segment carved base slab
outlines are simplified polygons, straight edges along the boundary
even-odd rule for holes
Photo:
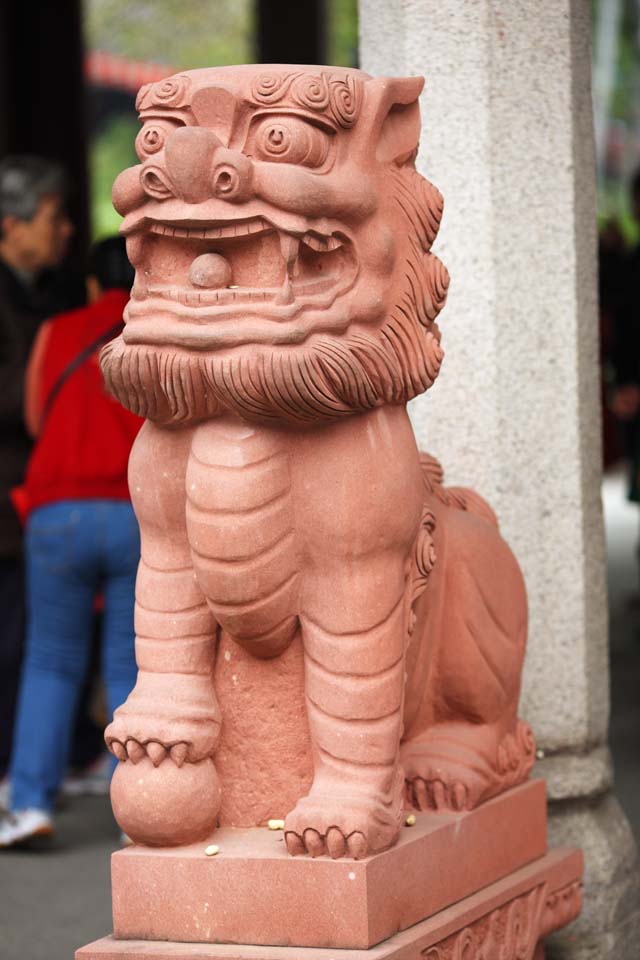
[[[392,849],[360,861],[288,856],[282,833],[262,828],[241,829],[221,828],[211,839],[220,849],[215,857],[205,856],[206,843],[164,850],[137,846],[112,855],[114,936],[123,939],[242,943],[310,947],[367,949],[546,854],[546,811],[544,782],[537,780],[519,786],[467,813],[417,814],[415,826],[404,828],[399,843]]]
[[[109,936],[77,951],[75,960],[464,960],[543,960],[542,939],[572,921],[581,910],[582,854],[576,850],[554,850],[542,858],[429,918],[367,950],[358,950],[218,944],[153,942],[138,940],[117,940]],[[387,894],[394,896],[391,883]],[[313,913],[306,920],[313,924]]]

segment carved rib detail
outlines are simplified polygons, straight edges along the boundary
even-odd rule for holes
[[[402,699],[404,683],[404,657],[400,658],[392,667],[366,677],[341,675],[323,668],[307,654],[305,659],[306,685],[307,697],[316,704],[322,704],[323,711],[337,718],[369,720],[386,716],[397,709]]]
[[[139,565],[136,586],[135,622],[136,640],[136,657],[139,671],[160,674],[184,673],[210,675],[213,665],[214,657],[213,644],[216,628],[211,612],[195,578],[193,567],[189,566],[164,570],[151,566],[143,558]]]
[[[137,608],[151,612],[182,613],[203,605],[204,598],[195,578],[194,570],[190,563],[177,568],[165,569],[151,565],[145,558],[143,545],[143,555],[138,568],[136,583],[136,596]]]
[[[279,650],[292,637],[296,625],[298,578],[298,560],[293,523],[288,456],[281,442],[269,433],[238,422],[221,421],[204,425],[195,432],[186,478],[187,505],[186,514],[188,535],[199,584],[207,598],[208,606],[224,629],[241,643],[258,644],[257,655],[268,655],[271,648]]]
[[[351,792],[371,793],[371,776],[375,776],[380,783],[390,779],[390,769],[389,764],[359,763],[351,759],[346,761],[340,757],[334,755],[326,748],[318,747],[318,751],[323,766],[341,779],[348,778]]]
[[[197,608],[184,611],[152,611],[137,604],[135,610],[135,628],[137,636],[152,636],[158,640],[175,638],[177,636],[211,635],[212,625],[210,612],[204,600]]]
[[[200,583],[211,601],[238,605],[252,601],[256,593],[262,600],[270,597],[284,584],[287,574],[292,575],[296,573],[295,558],[293,552],[293,537],[290,533],[271,549],[266,557],[249,558],[232,564],[222,559],[206,557],[199,553],[194,555],[194,562],[196,566]]]
[[[330,633],[306,616],[301,617],[304,633],[305,650],[313,660],[325,669],[341,676],[350,674],[358,676],[367,677],[392,667],[403,654],[405,644],[404,605],[404,597],[401,597],[381,622],[369,628],[358,632],[339,634]]]
[[[372,790],[388,794],[388,802],[396,804],[400,802],[390,785],[396,780],[400,738],[402,731],[402,713],[405,679],[406,605],[404,594],[393,605],[384,618],[367,629],[355,632],[335,634],[323,628],[308,617],[301,617],[305,650],[305,684],[310,731],[319,762],[316,773],[318,782],[334,777],[365,792]]]
[[[160,641],[156,638],[138,635],[136,641],[136,657],[139,669],[150,672],[163,673],[181,673],[196,674],[202,672],[203,663],[213,665],[212,644],[212,638],[210,634],[203,635],[182,636],[178,639],[164,640]],[[176,663],[180,663],[180,669],[176,670]]]
[[[345,761],[361,764],[392,765],[397,757],[401,725],[401,713],[400,706],[386,717],[364,720],[345,720],[334,717],[324,712],[318,705],[307,699],[308,713],[314,736],[320,748]]]
[[[247,572],[254,572],[257,567],[267,568],[279,562],[282,554],[289,554],[294,548],[294,532],[290,526],[272,535],[273,542],[261,543],[261,538],[256,536],[254,550],[250,551],[250,544],[248,538],[241,547],[234,547],[227,543],[220,543],[217,550],[218,556],[213,557],[200,546],[201,538],[195,536],[200,532],[198,523],[190,521],[190,530],[194,536],[192,551],[202,561],[202,565],[211,570],[212,574],[222,579],[230,575],[237,575],[245,576]],[[229,602],[235,602],[232,597]],[[267,541],[272,537],[266,537]]]

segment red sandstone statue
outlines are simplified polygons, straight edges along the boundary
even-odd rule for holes
[[[131,454],[130,487],[143,538],[137,585],[137,685],[106,733],[107,743],[120,760],[113,786],[114,807],[122,828],[144,844],[180,844],[207,837],[218,821],[258,825],[268,813],[286,815],[285,836],[289,853],[361,858],[396,843],[408,802],[421,810],[467,810],[526,778],[533,762],[533,739],[516,715],[528,617],[522,576],[488,505],[470,490],[445,488],[439,463],[418,451],[404,404],[433,385],[443,357],[435,319],[445,300],[449,275],[430,250],[442,215],[442,197],[413,167],[418,145],[420,78],[374,79],[361,72],[336,68],[250,66],[194,71],[142,88],[137,103],[143,125],[136,142],[140,164],[120,174],[113,191],[136,276],[123,336],[103,350],[102,365],[108,387],[125,406],[148,419]],[[272,796],[283,766],[291,786]],[[253,680],[239,684],[234,662]]]

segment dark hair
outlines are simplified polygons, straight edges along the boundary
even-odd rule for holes
[[[41,201],[45,196],[56,195],[66,198],[67,186],[64,170],[55,162],[34,155],[14,155],[5,157],[0,163],[0,226],[3,218],[11,216],[24,221],[30,221],[37,213]]]
[[[134,280],[134,270],[127,257],[125,241],[123,237],[115,236],[103,240],[93,245],[90,251],[88,261],[88,274],[97,278],[100,285],[103,290],[115,288],[130,290]]]

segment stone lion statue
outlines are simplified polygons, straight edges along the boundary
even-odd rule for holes
[[[135,143],[140,163],[118,176],[113,192],[136,277],[122,336],[104,348],[101,361],[107,387],[123,405],[147,419],[131,455],[130,488],[142,535],[136,614],[138,682],[105,734],[119,761],[112,792],[116,817],[133,839],[148,844],[181,844],[203,839],[220,823],[251,826],[281,814],[288,853],[361,858],[395,844],[409,807],[463,812],[526,778],[534,761],[532,733],[516,716],[528,618],[523,580],[490,507],[471,490],[446,488],[438,461],[418,451],[404,405],[433,385],[443,358],[436,318],[445,301],[449,274],[431,250],[442,217],[443,197],[415,170],[422,78],[383,79],[340,67],[252,66],[191,71],[142,88],[137,101],[142,127]]]

